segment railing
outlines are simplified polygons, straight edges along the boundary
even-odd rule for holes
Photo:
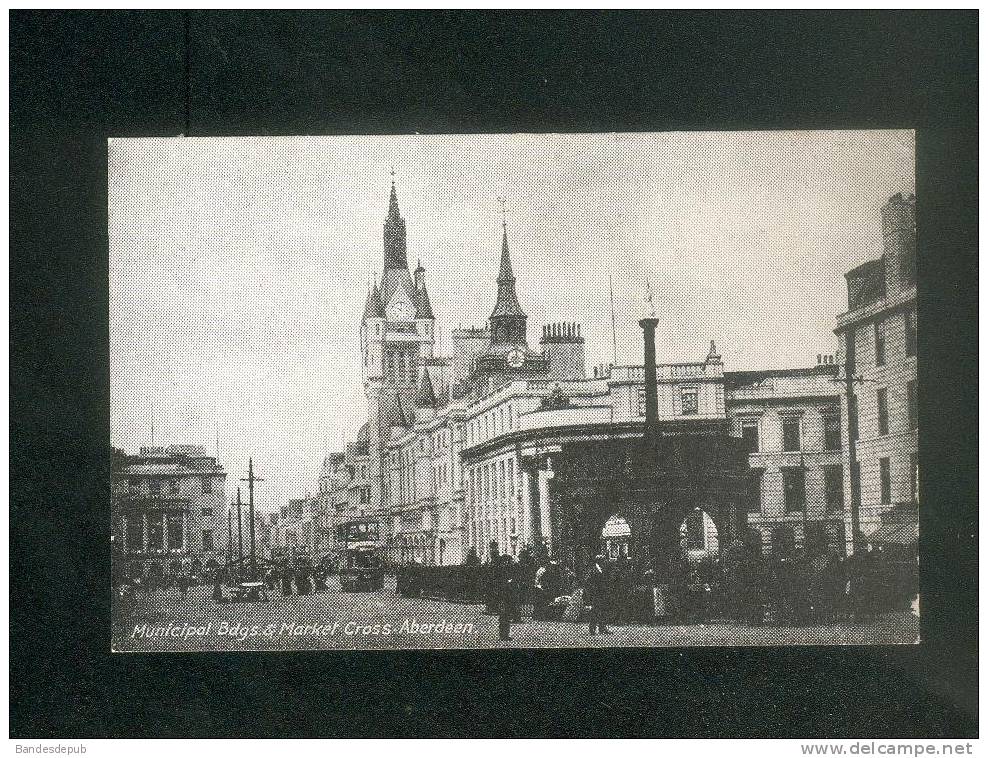
[[[656,366],[656,376],[658,381],[666,381],[701,378],[708,376],[706,363],[679,363],[677,364],[660,364]],[[612,366],[609,378],[614,381],[644,382],[645,377],[644,366]]]
[[[519,426],[521,430],[559,427],[592,424],[602,424],[609,423],[612,418],[612,410],[610,406],[572,406],[556,409],[536,410],[519,416]]]

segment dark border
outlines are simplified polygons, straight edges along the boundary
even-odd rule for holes
[[[431,13],[17,12],[10,12],[11,301],[10,734],[17,737],[360,736],[968,737],[977,735],[977,13],[973,12],[791,13]],[[106,137],[168,135],[643,130],[915,127],[919,129],[920,347],[923,490],[923,645],[903,648],[688,649],[644,651],[110,656],[108,613],[108,378],[106,220]]]

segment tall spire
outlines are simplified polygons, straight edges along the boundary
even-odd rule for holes
[[[498,198],[502,205],[502,246],[499,273],[497,278],[498,290],[495,306],[490,318],[493,343],[525,343],[527,316],[522,310],[517,297],[508,241],[504,198]]]
[[[384,224],[384,268],[385,272],[391,269],[407,269],[406,226],[399,209],[394,178],[394,170],[392,167],[391,172],[392,178],[388,214]]]

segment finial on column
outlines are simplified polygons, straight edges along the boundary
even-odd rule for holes
[[[395,178],[396,174],[395,169],[393,163],[390,167],[390,170],[391,182],[394,187],[395,182]]]
[[[646,307],[646,317],[655,318],[656,314],[652,289],[651,284],[649,279],[646,279],[646,295],[645,299]]]

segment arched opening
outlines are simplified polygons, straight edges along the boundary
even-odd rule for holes
[[[720,542],[718,530],[716,524],[709,514],[700,508],[696,508],[686,515],[680,526],[680,546],[682,558],[691,565],[716,563],[720,554]]]
[[[620,557],[631,560],[631,526],[623,516],[613,515],[605,522],[600,534],[600,540],[601,554],[615,561]]]

